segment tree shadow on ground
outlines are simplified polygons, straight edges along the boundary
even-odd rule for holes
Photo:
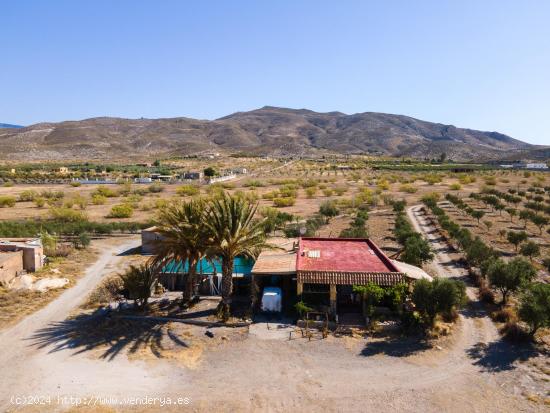
[[[487,310],[482,302],[478,301],[469,301],[468,304],[459,312],[466,318],[473,318],[471,319],[479,318],[483,318],[487,317]]]
[[[431,349],[432,345],[424,338],[420,336],[414,337],[393,336],[380,341],[375,341],[367,343],[366,347],[359,353],[363,356],[372,356],[380,354],[386,355],[392,357],[405,357],[420,353],[427,350]]]
[[[512,370],[516,368],[516,363],[525,361],[540,354],[539,350],[532,344],[515,345],[506,341],[503,338],[488,344],[484,343],[477,343],[470,348],[466,350],[467,356],[474,360],[473,364],[479,367],[482,371],[491,372],[498,372]]]
[[[128,320],[109,316],[100,310],[92,314],[82,314],[70,319],[54,323],[37,331],[29,338],[31,345],[36,346],[40,349],[50,347],[50,353],[66,350],[74,350],[74,355],[94,350],[102,350],[100,358],[110,361],[122,352],[135,353],[143,349],[149,349],[157,358],[162,358],[162,351],[166,349],[189,347],[189,343],[176,333],[167,322],[152,320]]]

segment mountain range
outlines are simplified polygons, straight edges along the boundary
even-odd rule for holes
[[[41,123],[21,128],[0,128],[0,159],[25,161],[44,160],[133,160],[199,154],[209,152],[233,153],[241,152],[259,155],[286,156],[315,156],[334,153],[383,155],[420,158],[438,157],[444,152],[449,159],[460,161],[518,158],[525,155],[535,159],[547,155],[549,148],[532,145],[497,132],[486,132],[419,120],[408,116],[370,112],[349,115],[339,112],[320,113],[305,109],[292,109],[267,106],[253,111],[239,112],[214,120],[202,120],[182,117],[158,119],[128,119],[105,117],[55,123]]]
[[[10,124],[6,123],[0,123],[0,128],[23,128],[23,126],[19,125]]]

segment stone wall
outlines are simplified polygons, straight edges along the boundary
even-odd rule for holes
[[[23,251],[19,250],[20,251],[6,252],[0,252],[0,285],[7,286],[19,273],[23,271]]]

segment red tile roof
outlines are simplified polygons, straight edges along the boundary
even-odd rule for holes
[[[303,271],[313,271],[367,273],[399,272],[395,265],[389,259],[371,240],[367,239],[320,238],[301,238],[299,244],[299,248],[296,268],[298,272]]]

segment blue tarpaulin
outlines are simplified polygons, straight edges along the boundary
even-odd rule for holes
[[[221,259],[215,259],[211,261],[204,258],[199,261],[197,268],[197,274],[208,274],[221,273],[222,270]],[[236,274],[249,275],[251,272],[254,264],[254,260],[243,257],[236,257],[234,263],[234,268],[233,273]],[[162,273],[169,274],[181,273],[186,274],[189,268],[188,261],[183,262],[181,261],[172,261],[163,268]]]

